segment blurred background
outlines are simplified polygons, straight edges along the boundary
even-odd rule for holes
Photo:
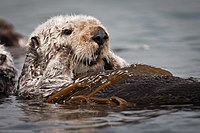
[[[126,1],[117,0],[55,0],[0,0],[0,16],[13,24],[16,28],[17,32],[28,36],[37,26],[51,17],[56,15],[77,14],[82,14],[91,15],[99,19],[107,28],[110,33],[110,42],[112,49],[130,63],[142,63],[164,68],[181,77],[200,77],[200,0],[124,0]],[[15,62],[21,62],[20,60]]]

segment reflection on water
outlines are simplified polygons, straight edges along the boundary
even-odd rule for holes
[[[46,132],[50,133],[57,132],[103,132],[116,132],[120,133],[123,131],[132,133],[133,131],[138,132],[187,132],[187,131],[196,133],[200,127],[199,126],[200,123],[199,118],[200,117],[199,112],[200,107],[195,107],[190,105],[186,106],[178,106],[148,107],[149,108],[143,107],[114,107],[99,105],[94,105],[90,106],[88,105],[70,106],[51,104],[44,103],[40,103],[33,101],[26,101],[17,99],[13,96],[6,98],[1,98],[0,101],[1,102],[0,107],[1,111],[0,118],[1,119],[0,126],[0,131],[3,132],[13,132],[13,131],[21,133],[22,132]]]
[[[62,14],[87,14],[92,15],[101,20],[104,25],[108,28],[111,38],[111,47],[121,56],[131,63],[142,63],[149,64],[167,69],[178,76],[187,77],[191,76],[200,78],[200,0],[194,0],[125,0],[127,1],[117,0],[113,1],[109,0],[84,0],[84,2],[80,0],[75,1],[63,0],[58,1],[52,0],[33,0],[29,1],[25,0],[2,0],[0,6],[0,15],[15,25],[18,32],[29,35],[38,24],[45,21],[51,16]],[[134,132],[139,133],[153,133],[157,132],[176,133],[189,133],[197,133],[200,129],[200,122],[199,107],[187,106],[189,107],[177,107],[147,108],[143,107],[139,108],[125,108],[102,106],[66,106],[42,103],[32,101],[20,100],[13,96],[7,97],[0,96],[0,132],[15,132],[19,133],[40,132],[90,132],[119,133],[123,132],[130,133]],[[16,55],[15,62],[19,74],[25,57]]]

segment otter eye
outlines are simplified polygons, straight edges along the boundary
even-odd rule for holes
[[[65,29],[64,31],[63,29],[63,34],[66,35],[70,35],[72,33],[72,29]]]

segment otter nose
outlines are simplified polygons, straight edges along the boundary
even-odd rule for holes
[[[103,45],[108,38],[108,36],[104,29],[102,27],[98,27],[94,33],[93,38],[92,36],[92,40],[94,40],[99,46]]]

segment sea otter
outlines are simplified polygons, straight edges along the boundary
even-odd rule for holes
[[[146,104],[150,105],[155,104],[196,104],[200,103],[200,83],[198,79],[188,78],[190,79],[184,79],[173,76],[171,73],[165,70],[142,64],[137,64],[131,65],[111,51],[109,44],[109,34],[105,27],[94,17],[81,15],[74,16],[57,16],[50,19],[37,27],[29,37],[28,48],[22,72],[19,78],[18,83],[17,95],[24,98],[36,99],[55,103],[64,103],[80,101],[93,101],[103,103],[128,104],[126,103],[139,104]]]
[[[10,53],[5,50],[4,46],[0,45],[0,94],[2,95],[9,94],[13,93],[15,86],[16,78],[15,80],[16,76],[16,69],[15,69],[13,60],[10,54]]]
[[[74,16],[57,16],[50,19],[46,22],[38,26],[33,32],[30,36],[28,44],[28,50],[25,61],[20,78],[19,79],[18,92],[19,96],[30,98],[35,96],[40,97],[46,97],[50,95],[54,92],[59,90],[71,83],[78,77],[87,73],[108,70],[112,70],[128,66],[130,65],[127,62],[112,52],[109,46],[109,35],[105,27],[101,23],[100,21],[93,17],[89,16],[79,15]]]

